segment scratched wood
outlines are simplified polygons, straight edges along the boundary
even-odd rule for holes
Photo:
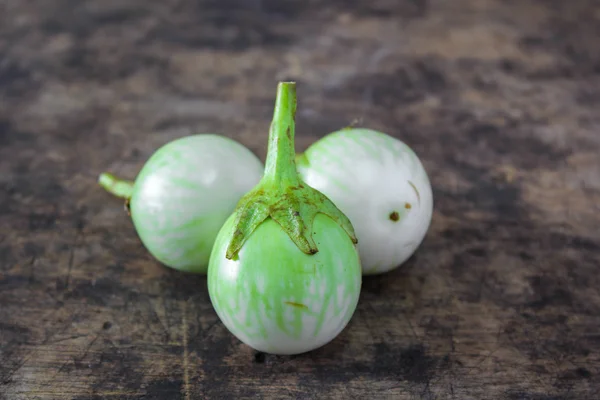
[[[104,0],[0,0],[0,384],[0,398],[13,400],[190,399],[596,399],[600,398],[600,234],[600,4],[593,0],[554,1],[530,0],[264,1]],[[431,229],[415,256],[402,268],[382,276],[365,279],[358,309],[348,328],[328,346],[304,355],[285,358],[253,352],[228,333],[211,307],[204,278],[185,275],[159,265],[144,250],[121,204],[97,188],[96,176],[105,169],[133,178],[151,153],[166,142],[191,133],[218,132],[240,140],[263,159],[277,79],[298,80],[298,151],[319,137],[353,122],[388,132],[406,141],[421,157],[434,185],[435,209]]]

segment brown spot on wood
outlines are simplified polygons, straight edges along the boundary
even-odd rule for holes
[[[389,219],[395,222],[397,222],[400,218],[399,213],[396,211],[394,211],[389,214]]]
[[[284,304],[286,304],[294,307],[308,310],[308,307],[305,305],[301,303],[292,302],[288,301],[284,301]]]
[[[517,174],[517,169],[510,165],[504,165],[497,167],[493,172],[495,180],[496,179],[506,183],[513,183]]]

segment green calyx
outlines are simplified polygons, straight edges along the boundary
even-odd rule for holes
[[[312,237],[312,227],[316,214],[321,213],[333,219],[348,235],[353,243],[358,243],[351,221],[326,196],[304,183],[296,171],[294,142],[296,102],[296,84],[292,82],[280,82],[278,85],[273,118],[270,128],[268,148],[264,175],[258,185],[240,199],[235,211],[234,232],[226,252],[226,259],[234,259],[246,241],[261,223],[270,218],[277,222],[301,251],[307,254],[316,254],[318,249]]]

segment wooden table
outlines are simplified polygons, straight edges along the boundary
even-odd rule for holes
[[[1,399],[397,399],[600,399],[600,4],[593,0],[555,1],[527,0],[215,1],[1,0],[0,5],[0,376]],[[199,132],[219,132],[243,142],[264,159],[276,84],[280,78],[298,81],[297,150],[302,151],[320,136],[351,123],[382,130],[404,140],[419,154],[430,175],[436,197],[431,230],[412,260],[389,274],[365,279],[359,306],[348,328],[328,346],[301,356],[283,357],[256,353],[235,339],[218,319],[210,303],[204,277],[192,277],[159,265],[143,248],[121,204],[96,186],[98,173],[108,170],[132,179],[155,149],[175,138]]]

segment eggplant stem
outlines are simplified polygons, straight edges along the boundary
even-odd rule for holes
[[[263,177],[263,182],[268,181],[280,186],[297,186],[299,183],[299,178],[296,171],[295,160],[295,118],[297,102],[296,89],[295,83],[291,82],[282,82],[278,85],[272,122],[270,126],[269,138],[267,156],[265,162],[265,171]]]
[[[235,211],[233,231],[226,253],[226,259],[234,259],[246,241],[258,226],[268,218],[276,221],[301,251],[310,255],[317,253],[318,249],[312,235],[312,228],[315,217],[319,213],[327,215],[343,228],[354,244],[358,242],[351,222],[326,196],[304,183],[298,174],[296,168],[296,155],[294,146],[296,101],[296,87],[294,82],[279,82],[274,112],[269,134],[269,142],[264,174],[259,184],[240,199]]]
[[[99,185],[103,187],[106,191],[110,193],[116,197],[126,199],[126,200],[130,199],[133,193],[134,183],[133,181],[125,180],[118,178],[113,175],[109,173],[103,173],[99,175],[98,181]]]

